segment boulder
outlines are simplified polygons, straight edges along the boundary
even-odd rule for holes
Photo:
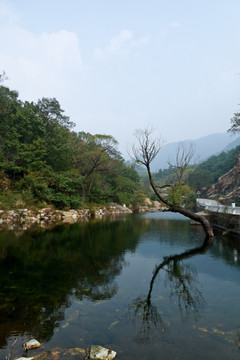
[[[107,349],[101,346],[97,345],[92,345],[91,347],[90,354],[90,358],[92,359],[107,360],[111,360],[115,358],[117,354],[116,352],[110,349]]]
[[[146,205],[149,206],[147,205],[151,206],[152,204],[151,200],[149,198],[145,198],[144,201],[145,205]]]
[[[154,207],[158,208],[162,207],[161,206],[160,202],[156,201],[153,201],[153,203]]]
[[[110,203],[107,209],[111,214],[118,214],[122,213],[126,214],[128,213],[132,213],[132,211],[128,208],[115,203]]]

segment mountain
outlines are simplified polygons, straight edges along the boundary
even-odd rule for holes
[[[219,178],[216,184],[215,184],[207,191],[206,196],[209,198],[218,198],[224,203],[239,202],[240,200],[240,154],[238,157],[237,164],[230,170],[225,174]]]
[[[240,145],[240,137],[239,137],[233,141],[229,144],[222,150],[225,152],[227,152],[235,148]]]
[[[210,135],[194,140],[188,140],[182,141],[182,142],[187,150],[192,143],[195,149],[195,155],[192,161],[192,164],[197,164],[208,158],[213,155],[219,153],[223,151],[227,151],[236,146],[240,143],[240,137],[233,141],[232,136],[227,133],[218,133]],[[153,161],[151,165],[152,172],[156,172],[160,169],[165,169],[169,167],[169,163],[174,164],[177,150],[179,143],[175,142],[168,144],[161,149],[157,156]],[[228,145],[230,147],[228,150]]]

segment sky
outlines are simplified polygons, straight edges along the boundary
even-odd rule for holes
[[[240,98],[240,20],[240,0],[67,0],[0,0],[0,72],[5,71],[8,78],[4,85],[18,91],[20,100],[36,101],[42,97],[57,98],[66,114],[76,123],[75,131],[112,135],[119,143],[119,150],[127,157],[127,149],[134,141],[135,130],[150,126],[154,128],[156,136],[161,136],[167,142],[195,139],[214,133],[224,133],[230,126],[230,119],[239,108]]]

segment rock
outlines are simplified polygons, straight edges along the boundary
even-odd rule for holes
[[[158,208],[162,207],[161,206],[160,202],[156,201],[153,201],[153,203],[154,207]]]
[[[224,203],[239,202],[240,200],[240,154],[238,157],[237,164],[230,170],[219,178],[216,184],[213,185],[207,190],[206,195],[209,198],[216,198],[220,196],[221,194],[221,199]]]
[[[27,357],[29,358],[25,357],[21,357],[19,358],[14,359],[17,360],[31,360],[34,358],[32,357]]]
[[[46,215],[50,214],[51,212],[51,208],[42,208],[41,211]]]
[[[35,217],[32,216],[27,219],[27,220],[31,222],[36,222],[39,220]]]
[[[152,204],[151,200],[149,198],[145,198],[144,201],[145,204],[151,206]]]
[[[24,350],[35,349],[40,347],[41,345],[37,340],[33,339],[32,339],[28,341],[23,343],[23,345],[22,345]]]
[[[141,213],[145,213],[149,212],[149,207],[147,206],[139,206],[136,208],[136,212]]]
[[[107,349],[101,346],[97,345],[93,345],[91,346],[90,357],[91,359],[108,360],[114,359],[116,357],[117,353],[114,351],[110,349]]]
[[[112,213],[114,214],[118,214],[122,213],[126,214],[128,213],[132,213],[132,211],[128,208],[115,203],[110,203],[108,208],[107,209],[112,215]]]

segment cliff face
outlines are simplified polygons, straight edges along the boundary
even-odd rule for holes
[[[217,197],[224,203],[240,202],[240,156],[239,154],[237,164],[229,171],[218,179],[218,182],[211,187],[206,193],[207,198],[212,198]]]

